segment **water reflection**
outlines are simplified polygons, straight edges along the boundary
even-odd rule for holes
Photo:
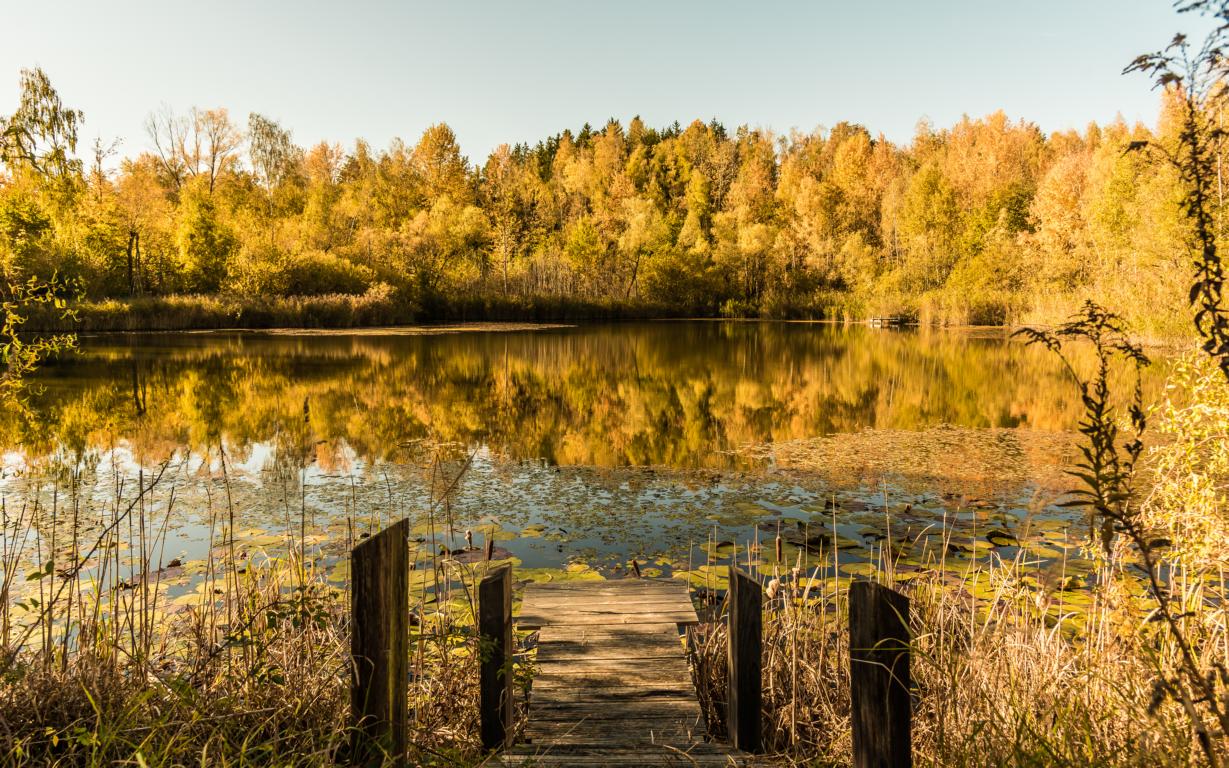
[[[1053,356],[1010,339],[1004,332],[897,331],[803,323],[660,322],[507,332],[473,332],[432,335],[307,335],[228,333],[109,336],[83,339],[83,354],[45,367],[35,382],[32,419],[9,413],[2,423],[4,442],[33,457],[59,448],[78,453],[122,443],[150,463],[184,447],[199,453],[222,442],[242,459],[252,445],[273,445],[329,465],[332,447],[342,445],[363,461],[399,460],[418,443],[480,445],[512,459],[541,459],[558,465],[729,467],[739,447],[871,428],[916,430],[941,424],[1062,431],[1075,427],[1079,401]],[[1160,370],[1151,371],[1148,387],[1159,387]]]
[[[887,529],[909,539],[954,529],[976,554],[978,532],[1044,517],[1049,525],[1068,525],[1070,515],[1054,505],[1069,479],[1062,474],[1081,404],[1056,358],[998,332],[887,330],[802,323],[658,322],[494,332],[301,334],[225,333],[108,336],[83,339],[83,353],[41,369],[27,409],[0,414],[0,508],[27,513],[25,530],[9,521],[0,537],[20,541],[33,568],[44,548],[71,562],[77,545],[117,531],[119,510],[137,510],[137,524],[180,569],[174,590],[192,590],[228,535],[243,558],[304,552],[344,584],[344,557],[355,536],[410,517],[423,563],[490,536],[523,573],[583,562],[613,576],[622,573],[631,559],[668,575],[704,560],[704,541],[752,542],[766,536],[829,536],[842,564],[856,565],[872,554]],[[128,561],[111,572],[128,581],[151,569],[127,540]],[[1155,395],[1165,374],[1160,365],[1149,371],[1145,389]],[[805,540],[789,557],[809,563]]]

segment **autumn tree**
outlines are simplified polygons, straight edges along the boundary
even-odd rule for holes
[[[377,292],[445,315],[455,302],[512,302],[560,296],[598,304],[629,303],[678,314],[863,318],[869,314],[898,314],[936,322],[1013,322],[1025,316],[1064,316],[1092,289],[1113,308],[1155,315],[1182,290],[1182,191],[1174,172],[1127,149],[1142,142],[1175,143],[1183,125],[1182,100],[1168,96],[1156,128],[1117,123],[1046,135],[1033,124],[998,112],[943,127],[922,123],[910,141],[896,144],[853,122],[784,136],[744,126],[729,131],[716,120],[652,127],[639,118],[589,123],[526,144],[498,146],[480,165],[471,165],[448,124],[432,124],[414,141],[394,139],[382,149],[361,141],[299,149],[287,127],[254,112],[242,133],[223,109],[159,110],[146,120],[152,151],[83,169],[75,151],[80,113],[64,108],[40,70],[23,73],[23,102],[4,123],[0,209],[0,258],[5,276],[68,274],[86,281],[94,297],[221,291],[246,296]]]

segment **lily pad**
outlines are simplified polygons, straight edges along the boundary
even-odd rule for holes
[[[729,567],[724,565],[703,565],[691,570],[677,570],[672,574],[674,578],[686,579],[690,586],[697,587],[705,587],[720,591],[728,590],[729,584]]]
[[[868,562],[852,562],[839,565],[839,570],[844,573],[857,576],[871,576],[877,574],[879,569],[875,564]]]
[[[516,568],[513,576],[520,581],[538,583],[554,583],[576,581],[600,581],[606,579],[601,573],[586,566],[584,568],[573,571],[563,568]]]
[[[1015,536],[1009,532],[1002,530],[992,530],[986,534],[986,539],[992,544],[997,547],[1012,546],[1018,546],[1019,542]]]

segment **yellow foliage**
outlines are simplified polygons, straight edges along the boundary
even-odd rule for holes
[[[1211,358],[1201,352],[1193,352],[1179,359],[1172,369],[1162,400],[1154,410],[1153,425],[1164,441],[1149,452],[1149,459],[1155,474],[1155,483],[1143,506],[1147,522],[1173,542],[1173,557],[1187,567],[1198,572],[1222,568],[1229,545],[1229,405],[1229,385]]]

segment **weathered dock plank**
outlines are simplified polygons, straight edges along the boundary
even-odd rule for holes
[[[747,765],[747,757],[725,745],[710,742],[680,635],[680,626],[699,621],[684,583],[674,579],[626,579],[615,581],[528,585],[516,622],[520,628],[539,628],[536,672],[530,692],[528,723],[519,743],[500,755],[503,765],[724,766]]]

